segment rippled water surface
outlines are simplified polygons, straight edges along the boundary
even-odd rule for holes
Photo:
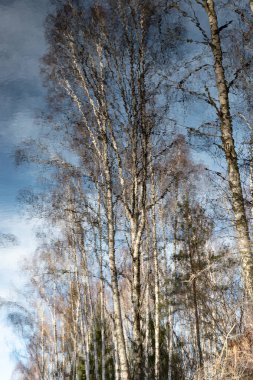
[[[44,91],[42,87],[39,70],[39,60],[45,50],[44,32],[43,25],[49,5],[47,0],[0,0],[0,129],[0,233],[11,233],[17,235],[19,246],[1,248],[0,257],[0,297],[15,298],[14,286],[19,287],[20,281],[20,274],[18,270],[20,258],[24,255],[28,255],[32,250],[35,244],[32,231],[32,227],[24,218],[19,210],[17,199],[18,191],[23,188],[36,186],[36,172],[27,166],[16,167],[14,161],[15,148],[21,144],[24,139],[37,137],[38,131],[35,121],[35,112],[43,107]],[[15,364],[10,355],[16,338],[5,325],[4,317],[0,317],[0,364],[2,380],[9,380]]]
[[[11,212],[15,209],[16,203],[16,196],[18,189],[24,185],[29,185],[29,169],[24,167],[16,170],[13,160],[13,153],[16,147],[23,140],[36,134],[36,128],[34,120],[34,113],[43,101],[43,91],[40,78],[39,69],[39,60],[45,49],[44,34],[43,25],[48,7],[47,0],[0,0],[0,118],[0,209],[1,215]]]

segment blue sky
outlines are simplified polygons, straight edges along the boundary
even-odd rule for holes
[[[0,0],[0,130],[0,232],[7,233],[12,233],[16,235],[19,242],[18,246],[2,248],[0,252],[0,297],[10,300],[16,299],[15,289],[20,287],[22,276],[18,270],[24,257],[32,253],[36,244],[34,236],[34,223],[29,222],[21,212],[17,199],[18,191],[24,187],[35,186],[36,180],[36,174],[33,168],[25,167],[16,168],[13,157],[15,149],[22,141],[29,137],[34,137],[39,132],[35,120],[36,111],[43,107],[44,92],[39,74],[39,60],[46,48],[44,37],[43,24],[49,7],[48,0]],[[0,358],[1,380],[9,380],[15,365],[12,353],[14,347],[18,342],[10,327],[6,326],[4,312],[0,313]]]

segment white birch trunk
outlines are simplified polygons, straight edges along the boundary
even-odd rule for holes
[[[253,16],[253,0],[249,0],[251,12]]]
[[[156,223],[155,208],[156,199],[155,186],[153,168],[152,171],[152,202],[154,205],[152,209],[152,229],[153,251],[154,277],[155,285],[155,343],[155,380],[159,380],[160,376],[160,312],[159,305],[160,301],[159,268],[158,258],[157,239]]]
[[[251,211],[251,223],[253,226],[253,157],[250,157],[250,171],[249,175],[250,191],[250,197],[251,207],[250,205]]]
[[[173,380],[172,377],[172,366],[173,348],[173,334],[174,322],[173,311],[173,307],[171,306],[169,306],[169,321],[168,325],[169,329],[168,338],[169,342],[168,343],[168,380]]]
[[[149,327],[150,321],[150,313],[149,300],[150,296],[149,281],[149,275],[147,281],[146,296],[146,312],[145,323],[146,327],[145,336],[145,380],[148,380],[149,378],[149,341],[150,331]],[[148,270],[149,272],[149,268],[148,266]]]
[[[101,322],[101,378],[102,380],[106,380],[105,377],[105,307],[104,290],[103,269],[103,261],[102,240],[102,231],[101,210],[101,205],[100,192],[99,194],[98,204],[99,208],[98,210],[99,220],[99,240],[100,262],[100,292],[101,316],[100,314]]]
[[[88,335],[86,332],[85,341],[85,370],[86,380],[90,380],[90,352]]]
[[[115,322],[113,322],[113,338],[114,356],[114,366],[115,376],[115,380],[121,380],[120,372],[119,355],[118,345],[116,331],[115,326]]]
[[[213,0],[206,0],[206,9],[209,21],[211,33],[212,50],[214,59],[214,66],[220,106],[220,110],[219,114],[223,148],[227,163],[229,184],[232,195],[232,204],[235,220],[235,225],[238,238],[237,238],[239,250],[241,255],[245,289],[251,300],[253,300],[253,258],[245,209],[238,163],[237,154],[235,149],[235,145],[233,137],[232,120],[230,112],[230,108],[227,83],[225,77],[222,52],[217,17]]]
[[[106,192],[107,215],[108,225],[108,241],[109,263],[111,278],[112,293],[113,299],[114,312],[115,324],[115,328],[117,336],[117,341],[118,351],[120,366],[120,374],[121,380],[130,380],[128,365],[126,349],[123,327],[122,316],[118,283],[116,263],[115,260],[115,240],[114,217],[112,197],[112,192],[111,175],[108,160],[107,145],[104,151],[104,164],[105,168]]]

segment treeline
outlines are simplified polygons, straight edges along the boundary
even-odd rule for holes
[[[42,61],[42,73],[48,92],[48,111],[44,118],[41,139],[26,141],[16,152],[17,163],[36,165],[42,179],[36,193],[26,189],[20,196],[29,209],[29,217],[39,217],[45,222],[38,234],[38,250],[25,266],[30,278],[23,307],[15,309],[8,316],[22,334],[25,347],[16,368],[17,378],[25,380],[83,379],[88,380],[202,380],[249,379],[253,377],[252,326],[253,272],[252,233],[253,200],[252,99],[253,20],[249,1],[201,0],[166,1],[162,0],[106,0],[102,2],[81,0],[56,0],[46,22],[48,49]]]

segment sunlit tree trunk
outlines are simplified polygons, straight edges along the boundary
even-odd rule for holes
[[[206,11],[208,16],[211,34],[211,44],[214,61],[214,67],[216,79],[216,83],[219,97],[220,108],[219,113],[220,123],[220,127],[222,138],[222,144],[226,159],[227,164],[229,185],[232,196],[232,204],[235,220],[235,225],[238,237],[238,245],[241,256],[244,280],[244,285],[247,293],[253,300],[253,259],[245,208],[237,156],[233,135],[232,120],[230,110],[229,95],[229,91],[225,76],[223,61],[223,56],[221,46],[219,27],[214,2],[213,0],[206,0]]]
[[[149,353],[150,327],[149,328],[150,320],[150,312],[149,301],[150,297],[149,280],[149,273],[148,274],[147,277],[146,297],[146,301],[145,299],[146,305],[145,325],[145,356],[144,354],[145,360],[145,380],[148,380],[149,378]],[[149,265],[148,266],[148,271],[149,272]]]
[[[86,250],[84,246],[84,241],[83,234],[84,232],[80,220],[76,220],[75,222],[77,229],[77,233],[79,237],[79,245],[81,252],[81,261],[83,272],[85,279],[85,287],[87,295],[91,322],[90,327],[93,339],[93,349],[94,361],[95,371],[94,375],[96,380],[99,380],[98,359],[98,353],[96,335],[96,328],[94,308],[92,297],[89,274],[88,269],[88,263],[87,259]],[[79,278],[80,274],[78,268],[77,256],[75,252],[76,278],[76,282],[78,289],[78,295],[81,300],[81,284]]]
[[[58,339],[57,328],[56,309],[56,303],[55,305],[56,299],[56,283],[54,280],[53,291],[53,306],[52,315],[53,333],[54,351],[54,370],[53,379],[55,378],[57,379],[59,371],[58,364],[59,366],[58,351]]]
[[[90,380],[90,349],[89,345],[90,345],[89,339],[89,335],[86,331],[85,342],[85,370],[86,380]]]
[[[168,380],[173,380],[172,377],[172,367],[173,349],[173,334],[174,324],[173,309],[172,305],[169,306],[168,315],[168,339]]]
[[[253,225],[253,157],[252,152],[251,152],[249,173],[249,177],[250,193],[250,203],[251,219],[251,225]]]
[[[115,380],[121,380],[120,373],[119,355],[118,344],[116,332],[115,326],[115,322],[113,320],[113,331],[112,329],[113,335],[113,340],[114,356],[113,354],[114,360],[114,368]]]
[[[105,321],[105,296],[104,291],[105,291],[104,287],[103,270],[103,259],[102,238],[102,226],[101,205],[101,199],[100,194],[99,192],[98,207],[98,214],[99,222],[98,220],[99,228],[99,252],[100,256],[99,256],[100,278],[100,304],[101,312],[100,310],[101,328],[101,378],[102,380],[106,380],[105,375]]]
[[[253,15],[253,0],[249,0],[250,7],[252,15]]]
[[[143,231],[144,225],[144,221],[142,221],[142,226],[138,228],[138,223],[137,218],[132,224],[132,239],[133,249],[132,253],[133,259],[133,277],[132,296],[134,316],[133,334],[134,338],[134,372],[133,377],[137,380],[141,380],[143,370],[142,365],[142,358],[143,354],[142,349],[142,344],[141,321],[141,263],[140,250],[141,238]]]
[[[155,182],[153,168],[152,171],[151,185],[152,191],[152,201],[153,205],[152,210],[152,216],[151,220],[152,226],[153,253],[154,276],[154,280],[155,284],[154,283],[155,303],[155,380],[159,380],[160,376],[160,295],[159,272],[158,249],[157,239],[156,212],[156,206],[155,208],[156,201],[156,197]]]
[[[173,295],[172,299],[168,299],[169,310],[168,311],[168,321],[167,325],[168,333],[168,380],[173,380],[172,376],[173,374],[172,365],[174,344],[173,346],[174,317],[174,304],[175,300]],[[172,212],[174,216],[173,221],[172,229],[173,233],[173,250],[172,248],[173,258],[171,264],[171,280],[174,280],[176,268],[175,267],[175,259],[177,252],[178,227],[178,214],[177,216],[178,208],[179,186],[179,182],[177,177],[175,186],[176,190],[175,195],[175,207],[173,207]],[[165,233],[163,230],[163,238],[165,246],[164,250],[166,251]],[[168,269],[168,263],[165,268]],[[165,252],[166,258],[167,263],[167,256]],[[163,225],[166,224],[164,220]]]
[[[40,337],[41,355],[41,374],[43,380],[45,376],[45,340],[44,321],[45,318],[44,313],[44,309],[38,305],[38,310],[40,321],[41,326]]]
[[[105,170],[106,190],[107,219],[108,223],[108,241],[109,263],[110,270],[114,309],[115,326],[117,337],[118,352],[119,356],[120,368],[120,372],[121,380],[129,380],[129,373],[125,342],[123,329],[122,316],[120,301],[120,297],[118,284],[117,271],[115,259],[115,238],[114,217],[112,195],[112,187],[110,169],[108,159],[107,145],[105,145],[103,154]]]

